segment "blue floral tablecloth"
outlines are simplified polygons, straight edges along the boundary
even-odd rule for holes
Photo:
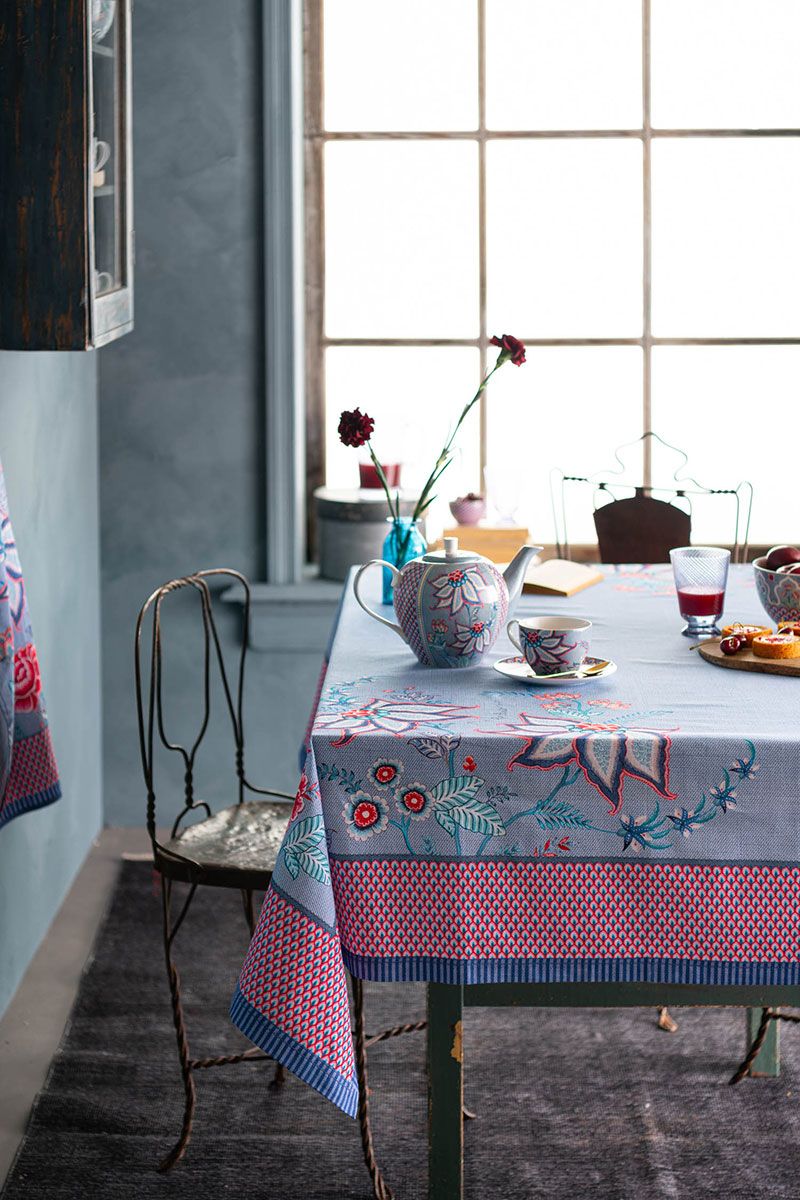
[[[43,698],[40,667],[31,629],[25,583],[9,513],[3,468],[0,462],[0,828],[21,814],[52,803],[62,795]]]
[[[424,669],[394,633],[366,617],[346,591],[289,828],[232,1005],[232,1019],[251,1039],[352,1115],[357,1099],[345,970],[364,979],[457,982],[637,981],[707,984],[800,984],[800,679],[718,669],[701,659],[682,636],[670,566],[606,568],[604,582],[571,598],[523,597],[517,614],[559,612],[592,619],[592,653],[618,662],[617,674],[579,686],[530,687],[502,678],[490,664],[514,652],[504,635],[487,657],[487,665],[466,671]],[[749,567],[731,569],[724,619],[763,622]]]

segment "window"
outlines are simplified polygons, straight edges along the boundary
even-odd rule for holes
[[[800,74],[800,6],[793,0],[419,0],[307,0],[306,77],[309,465],[311,480],[347,488],[357,481],[354,454],[339,445],[335,431],[340,409],[359,405],[377,419],[375,445],[385,459],[405,461],[405,484],[413,489],[427,473],[447,427],[493,357],[490,335],[510,331],[528,343],[528,365],[501,372],[460,441],[460,456],[444,478],[446,499],[480,485],[484,474],[506,492],[539,541],[554,540],[548,485],[551,467],[582,475],[611,466],[614,448],[651,428],[687,452],[693,475],[712,488],[750,479],[755,487],[752,542],[798,539],[798,509],[775,483],[794,467],[793,439],[777,432],[798,410],[800,370]],[[709,500],[695,509],[695,540],[731,540],[733,511]],[[589,495],[572,495],[568,524],[572,541],[594,541]],[[638,450],[632,470],[659,482],[661,464]]]

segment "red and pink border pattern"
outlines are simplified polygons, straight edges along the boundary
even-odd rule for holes
[[[800,866],[777,866],[632,862],[505,861],[337,860],[330,862],[342,945],[346,955],[358,958],[422,957],[447,960],[506,959],[601,960],[625,959],[747,963],[800,962]]]
[[[256,932],[251,942],[239,981],[240,994],[260,1015],[344,1077],[354,1079],[355,1071],[347,984],[338,936],[315,922],[270,888],[266,895]]]

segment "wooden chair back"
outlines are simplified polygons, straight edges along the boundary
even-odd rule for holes
[[[691,538],[691,516],[675,505],[647,495],[639,488],[634,496],[613,501],[594,510],[594,516],[601,561],[605,563],[657,563],[669,561],[669,551],[676,547],[689,545]]]

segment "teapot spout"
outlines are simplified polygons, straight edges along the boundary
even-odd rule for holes
[[[505,569],[503,576],[509,594],[508,607],[508,617],[512,616],[521,592],[528,566],[532,558],[541,552],[543,546],[531,545],[524,545]]]

